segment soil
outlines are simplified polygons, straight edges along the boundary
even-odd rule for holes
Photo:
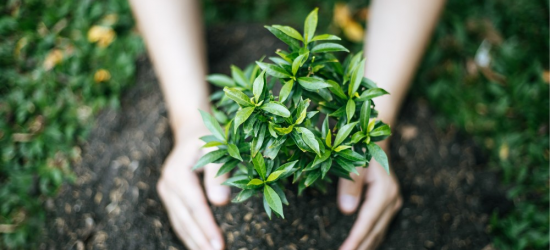
[[[138,61],[136,84],[125,92],[120,110],[105,110],[100,114],[87,142],[83,144],[81,161],[74,165],[76,181],[61,188],[59,196],[46,202],[48,212],[46,234],[40,249],[185,249],[171,229],[167,215],[157,194],[155,185],[160,175],[161,165],[173,145],[166,110],[151,63],[144,57]],[[435,115],[423,99],[409,97],[405,103],[391,139],[391,161],[400,183],[404,200],[404,206],[393,221],[381,249],[491,249],[488,221],[493,210],[507,211],[511,205],[505,198],[504,191],[499,185],[499,175],[486,167],[486,161],[472,140],[451,127],[442,129],[434,125]],[[258,197],[244,203],[212,208],[216,218],[224,233],[228,249],[337,249],[346,237],[357,215],[346,216],[340,213],[336,204],[335,187],[331,186],[326,195],[310,189],[301,197],[297,197],[295,188],[286,191],[290,206],[284,207],[286,219],[268,219]],[[285,47],[260,25],[235,24],[211,29],[207,33],[210,72],[229,74],[229,64],[243,67],[264,55],[273,55],[274,49]]]

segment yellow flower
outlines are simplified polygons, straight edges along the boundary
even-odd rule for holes
[[[52,69],[55,66],[61,62],[63,58],[63,54],[61,50],[57,49],[53,49],[53,50],[49,52],[44,61],[43,65],[44,67],[47,71]]]
[[[96,26],[92,26],[88,32],[88,41],[92,43],[97,42],[98,46],[103,48],[106,47],[111,44],[111,43],[114,39],[116,35],[115,31],[110,27],[100,26],[94,25]]]
[[[105,82],[109,80],[110,80],[111,76],[109,72],[110,71],[108,71],[104,69],[100,69],[96,71],[94,75],[94,80],[96,83]]]

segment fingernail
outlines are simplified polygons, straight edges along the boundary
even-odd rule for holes
[[[221,250],[222,248],[221,242],[215,239],[213,240],[211,240],[211,244],[213,248],[217,250]]]
[[[220,186],[214,186],[210,188],[208,192],[209,192],[210,199],[214,202],[220,203],[224,202],[227,198],[230,190],[226,187]]]
[[[341,196],[340,194],[340,200],[341,208],[346,211],[353,211],[356,207],[358,202],[358,198],[355,196],[350,195],[346,194],[342,194]]]

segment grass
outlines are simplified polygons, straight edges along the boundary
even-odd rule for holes
[[[118,105],[118,98],[124,87],[130,83],[135,73],[135,57],[144,51],[142,42],[133,30],[134,24],[126,1],[74,1],[68,0],[24,1],[10,0],[0,6],[0,118],[0,232],[0,249],[35,248],[44,224],[44,201],[49,197],[53,197],[64,180],[73,180],[71,165],[80,160],[80,150],[77,143],[84,139],[92,124],[94,116],[101,108]]]
[[[44,221],[44,201],[55,195],[62,182],[73,179],[71,166],[80,160],[79,142],[84,141],[97,112],[106,106],[117,107],[119,96],[132,81],[135,73],[135,58],[145,50],[136,32],[127,1],[9,0],[0,7],[0,233],[0,249],[36,248]],[[449,0],[415,80],[415,96],[427,99],[438,112],[438,123],[442,126],[454,125],[474,138],[489,158],[489,167],[499,170],[503,185],[508,188],[508,198],[515,204],[510,211],[494,211],[489,230],[498,249],[548,249],[549,220],[548,199],[549,132],[548,37],[548,2],[540,0],[526,1],[500,0],[479,1],[471,0]],[[297,24],[315,6],[320,6],[320,16],[331,16],[335,0],[309,1],[273,0],[269,1],[235,0],[231,1],[204,0],[206,22],[212,24],[229,20],[246,22],[279,23],[283,20],[289,24]],[[480,67],[483,57],[492,59],[488,67]],[[360,0],[349,3],[353,8],[364,7]],[[326,22],[318,25],[336,30],[336,25]]]

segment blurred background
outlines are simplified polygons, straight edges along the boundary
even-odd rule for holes
[[[99,112],[106,108],[119,108],[121,95],[134,83],[137,72],[136,61],[145,56],[145,49],[126,0],[5,0],[0,6],[0,249],[37,248],[46,226],[45,207],[48,200],[56,197],[59,188],[65,183],[73,183],[76,177],[71,167],[82,160],[80,144],[84,143]],[[425,101],[435,112],[435,124],[442,128],[457,130],[461,136],[473,139],[486,162],[485,167],[497,173],[500,184],[512,206],[504,211],[496,206],[488,221],[487,230],[496,249],[548,249],[549,245],[549,23],[549,2],[541,0],[520,1],[508,0],[449,0],[415,78],[409,98]],[[282,24],[300,27],[303,19],[315,7],[319,7],[319,28],[344,38],[344,43],[352,51],[361,50],[366,24],[369,18],[369,1],[303,0],[202,0],[207,30],[227,23]]]

